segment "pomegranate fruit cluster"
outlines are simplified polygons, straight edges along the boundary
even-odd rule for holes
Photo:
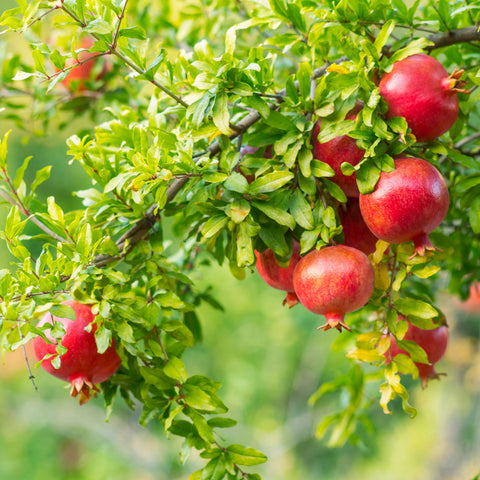
[[[344,321],[344,315],[359,309],[369,301],[374,289],[374,270],[368,256],[375,252],[378,239],[393,244],[413,242],[415,255],[424,256],[427,249],[434,249],[428,235],[445,219],[449,205],[449,194],[445,180],[437,169],[424,159],[411,156],[395,157],[393,171],[381,173],[373,192],[362,194],[358,189],[355,173],[349,176],[342,173],[341,165],[346,162],[355,167],[362,161],[365,153],[350,136],[344,134],[321,144],[318,138],[323,123],[319,120],[315,126],[312,140],[313,156],[331,167],[335,173],[331,179],[341,188],[348,200],[338,207],[338,217],[343,229],[343,245],[327,246],[300,256],[298,242],[293,240],[293,253],[288,264],[279,266],[271,249],[256,253],[257,270],[266,283],[273,287],[288,292],[285,302],[292,306],[298,301],[310,311],[326,316],[324,330],[348,328]],[[378,90],[388,106],[387,118],[404,117],[417,142],[432,141],[453,127],[459,111],[457,92],[462,90],[461,71],[455,71],[450,77],[442,65],[432,57],[423,54],[411,56],[394,64],[390,72],[381,77]],[[447,326],[441,326],[433,330],[423,330],[410,323],[403,341],[413,341],[423,348],[428,358],[428,364],[416,363],[423,385],[430,378],[438,377],[433,365],[444,355],[448,339]],[[398,347],[395,337],[391,335],[391,346],[386,355],[387,363],[400,353],[409,354]],[[364,106],[358,101],[354,107],[344,119],[354,122]]]

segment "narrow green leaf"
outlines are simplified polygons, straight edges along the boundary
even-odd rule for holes
[[[311,230],[314,226],[314,220],[311,206],[299,190],[297,188],[294,192],[291,198],[290,205],[290,210],[297,224],[307,230]]]
[[[239,465],[243,465],[248,466],[257,465],[263,463],[267,461],[267,457],[263,453],[252,448],[248,448],[237,444],[233,444],[228,446],[226,450],[228,452],[229,456],[233,462]]]
[[[230,116],[228,108],[228,99],[227,95],[225,91],[221,91],[217,96],[214,103],[213,108],[212,114],[213,120],[220,132],[226,135],[230,135],[230,131],[229,124]]]
[[[294,178],[294,174],[289,171],[276,171],[267,174],[253,181],[249,186],[249,191],[252,195],[256,195],[260,193],[265,193],[275,191],[279,189],[290,181]]]

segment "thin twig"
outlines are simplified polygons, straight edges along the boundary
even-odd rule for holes
[[[28,221],[29,220],[34,223],[42,230],[54,239],[59,242],[71,244],[72,242],[62,237],[56,233],[38,219],[35,215],[30,213],[28,209],[19,201],[18,202],[7,194],[7,193],[0,189],[0,196],[9,203],[14,206],[18,207],[22,214],[26,216]]]
[[[122,21],[125,16],[126,8],[129,0],[125,0],[124,3],[121,14],[118,16],[118,20],[112,42],[112,49],[116,49],[120,28]]]
[[[26,350],[25,344],[23,344],[22,347],[27,368],[29,374],[29,378],[31,381],[35,390],[38,392],[38,390],[37,386],[35,382],[35,378],[32,372],[29,362],[28,356]],[[18,331],[19,331],[20,338],[23,342],[24,338],[23,333],[20,326],[20,324],[17,320]]]
[[[109,45],[109,52],[105,52],[104,54],[111,54],[117,56],[124,63],[140,75],[146,74],[146,71],[139,67],[134,63],[118,51],[113,45]],[[189,106],[186,102],[162,85],[157,81],[157,80],[153,79],[149,81],[151,83],[173,99],[178,103],[186,108]],[[62,10],[73,19],[78,23],[84,27],[84,23],[71,11],[62,4]],[[95,39],[99,40],[99,37],[95,34],[91,34]]]

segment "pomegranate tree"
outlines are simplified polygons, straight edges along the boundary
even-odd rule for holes
[[[309,311],[326,316],[327,323],[323,327],[324,331],[334,327],[342,332],[342,327],[351,330],[344,322],[344,315],[360,308],[366,304],[372,295],[374,287],[374,270],[367,256],[362,252],[354,248],[343,245],[337,245],[311,251],[301,259],[295,269],[293,278],[295,290],[299,300]]]
[[[415,252],[423,257],[426,249],[434,249],[428,236],[443,220],[447,213],[449,204],[449,193],[443,177],[435,167],[423,159],[410,157],[395,160],[395,169],[391,172],[382,172],[379,180],[373,192],[359,197],[361,213],[368,227],[376,237],[393,244],[413,241],[415,246]]]
[[[359,200],[356,198],[349,198],[347,204],[344,206],[339,207],[338,211],[341,224],[342,224],[344,237],[344,244],[357,249],[368,255],[376,251],[376,243],[378,239],[370,230],[367,226],[361,214],[359,204]]]
[[[383,76],[379,85],[380,94],[388,104],[388,117],[404,117],[416,138],[418,142],[423,142],[433,140],[448,131],[456,121],[459,112],[458,91],[462,91],[463,83],[459,79],[463,71],[454,71],[450,76],[441,63],[432,57],[424,54],[417,54],[406,58],[394,64],[392,70]]]
[[[415,362],[419,372],[419,376],[421,380],[422,386],[426,386],[429,379],[435,379],[439,378],[439,374],[435,370],[434,366],[444,355],[446,351],[448,342],[448,329],[446,325],[442,325],[432,330],[424,330],[414,325],[408,321],[408,328],[403,340],[413,341],[424,350],[429,361],[429,364]],[[391,333],[391,345],[390,350],[387,354],[387,362],[396,356],[401,353],[410,356],[409,353],[401,349],[397,344],[395,337]]]
[[[335,171],[335,175],[332,179],[344,192],[348,197],[359,197],[359,191],[356,182],[356,174],[348,176],[343,174],[341,170],[341,164],[345,162],[349,163],[354,166],[358,164],[363,158],[365,152],[356,145],[356,140],[346,135],[339,136],[325,143],[319,143],[318,138],[321,127],[321,120],[319,120],[314,129],[312,142],[314,159],[315,158],[326,163]],[[346,120],[354,121],[363,106],[361,102],[357,102],[356,107],[346,115]]]
[[[95,318],[90,306],[72,300],[62,303],[73,308],[75,315],[75,320],[53,316],[51,313],[46,313],[38,323],[38,327],[56,322],[60,322],[65,329],[65,333],[61,340],[61,344],[68,351],[60,356],[60,368],[55,368],[52,364],[52,357],[46,358],[44,357],[56,355],[57,340],[51,334],[48,328],[45,333],[51,344],[39,336],[34,339],[33,346],[37,360],[43,360],[41,365],[49,374],[71,383],[71,395],[75,397],[80,394],[80,404],[86,403],[91,395],[91,391],[99,391],[95,384],[103,382],[112,376],[121,364],[121,360],[115,349],[114,341],[103,354],[98,352],[94,334],[97,326],[93,323]],[[91,326],[90,332],[85,328]]]
[[[283,303],[292,308],[298,301],[297,296],[294,291],[293,276],[295,268],[301,258],[299,254],[300,245],[295,239],[293,242],[293,252],[287,266],[284,267],[278,264],[273,251],[269,248],[262,252],[255,251],[256,259],[256,267],[259,274],[264,281],[270,286],[276,289],[282,290],[288,292]]]

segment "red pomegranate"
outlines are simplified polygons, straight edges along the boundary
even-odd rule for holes
[[[432,57],[424,54],[418,54],[406,58],[394,64],[393,69],[382,77],[379,86],[380,93],[388,105],[387,117],[404,117],[419,143],[432,140],[443,134],[451,128],[457,119],[459,108],[457,92],[463,90],[464,83],[459,80],[463,71],[454,71],[450,77],[442,64]]]
[[[94,43],[92,39],[88,37],[83,37],[80,43],[80,49],[86,49],[78,54],[78,61],[72,57],[65,60],[65,68],[73,66],[68,72],[67,76],[60,82],[71,90],[75,87],[78,91],[82,91],[86,90],[86,84],[88,80],[93,80],[92,73],[97,59],[98,61],[98,53],[86,51],[92,47]],[[104,62],[102,70],[96,78],[98,80],[104,77],[111,68],[111,66],[108,62]],[[76,66],[80,62],[85,62]],[[91,58],[93,60],[86,61]]]
[[[476,315],[480,315],[480,282],[475,282],[470,285],[468,298],[465,301],[458,304],[459,309],[466,313]]]
[[[301,258],[299,254],[300,245],[294,238],[293,243],[293,252],[287,267],[283,267],[279,266],[275,258],[273,251],[269,248],[262,252],[255,251],[257,261],[256,266],[258,272],[262,279],[270,286],[276,289],[282,290],[287,292],[283,305],[287,304],[291,309],[298,301],[297,297],[294,290],[293,279],[294,269]]]
[[[435,379],[439,378],[439,374],[435,370],[434,366],[445,354],[448,342],[448,326],[442,325],[432,330],[425,330],[415,326],[408,321],[408,329],[403,340],[408,340],[413,341],[424,350],[430,363],[428,364],[414,362],[419,371],[419,375],[423,387],[427,385],[429,379]],[[397,355],[401,353],[410,356],[407,352],[399,348],[394,337],[391,333],[391,345],[390,352],[387,353],[387,363]]]
[[[323,327],[324,331],[334,327],[340,331],[342,327],[351,330],[344,322],[344,315],[360,308],[366,304],[372,295],[374,287],[374,270],[367,256],[362,252],[354,248],[342,245],[337,245],[311,251],[300,260],[295,269],[293,278],[295,290],[299,300],[307,309],[315,313],[325,315],[327,322]]]
[[[376,237],[393,244],[413,241],[415,246],[415,253],[421,256],[425,255],[425,249],[434,249],[428,236],[442,221],[447,214],[449,203],[448,189],[442,176],[436,168],[426,161],[419,158],[403,158],[395,160],[395,170],[391,172],[382,172],[379,180],[373,192],[359,197],[361,213],[368,227]]]
[[[39,322],[38,327],[48,323],[59,322],[63,324],[66,333],[61,340],[61,345],[67,348],[67,352],[60,356],[61,364],[57,370],[51,363],[51,358],[43,360],[41,365],[47,372],[56,377],[71,383],[71,395],[75,397],[80,394],[80,404],[84,404],[89,400],[92,389],[95,393],[98,389],[95,384],[103,382],[112,376],[121,364],[121,360],[115,349],[115,344],[112,340],[112,345],[103,353],[98,353],[94,335],[97,324],[93,324],[91,331],[87,332],[86,327],[92,323],[95,317],[89,305],[84,305],[72,300],[62,303],[73,308],[75,315],[75,320],[56,317],[49,313],[45,314]],[[40,335],[33,340],[33,346],[36,358],[40,361],[47,355],[56,355],[56,340],[51,335],[48,329],[45,334],[52,343],[47,343]]]
[[[378,239],[369,229],[365,223],[361,214],[359,204],[359,200],[356,198],[349,198],[345,208],[340,207],[338,211],[344,234],[344,244],[357,249],[368,255],[376,251],[376,243]]]
[[[331,178],[344,192],[348,197],[359,197],[359,191],[356,182],[356,177],[355,173],[350,176],[344,175],[341,170],[341,164],[345,162],[349,163],[354,166],[358,164],[363,159],[364,151],[357,147],[356,140],[346,135],[340,136],[324,143],[318,141],[321,125],[321,120],[319,120],[314,129],[312,142],[314,159],[315,158],[326,163],[335,171],[335,176]],[[362,102],[358,102],[353,110],[347,114],[346,119],[354,121],[363,106]]]

